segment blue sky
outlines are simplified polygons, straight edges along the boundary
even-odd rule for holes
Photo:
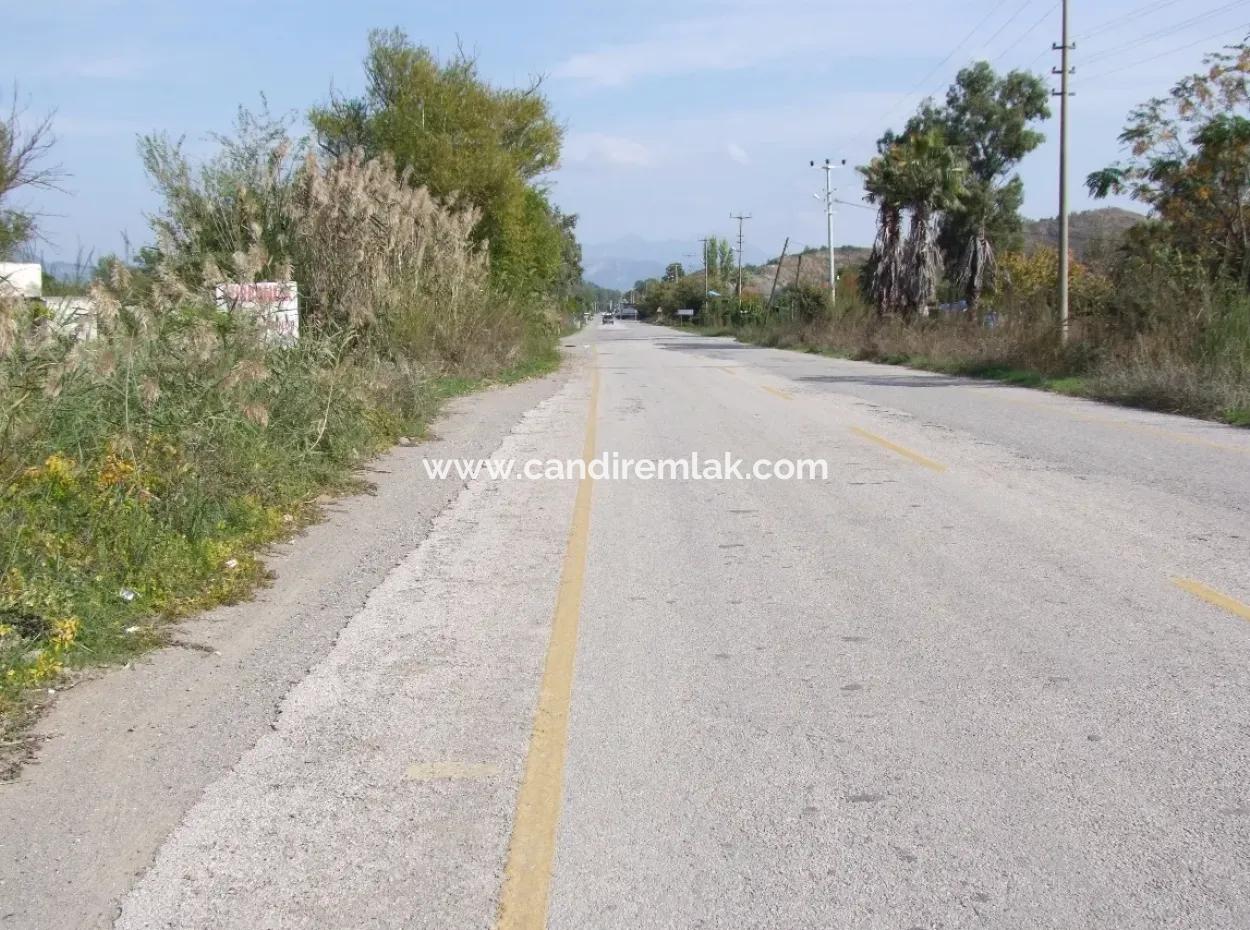
[[[335,89],[358,91],[367,30],[398,25],[416,41],[450,54],[458,42],[478,56],[483,74],[496,83],[519,84],[538,74],[567,132],[564,163],[549,179],[557,203],[580,216],[581,238],[596,243],[627,237],[692,240],[707,232],[730,233],[730,212],[752,212],[746,235],[759,250],[774,255],[787,235],[797,244],[823,243],[824,217],[812,195],[823,182],[807,161],[827,157],[863,163],[882,128],[900,125],[922,96],[942,92],[960,66],[976,58],[1045,71],[1057,61],[1046,49],[1059,37],[1056,0],[942,0],[900,2],[718,0],[714,2],[357,2],[45,0],[6,5],[5,62],[0,80],[16,80],[35,113],[56,110],[57,157],[68,173],[69,194],[43,194],[27,202],[43,213],[48,258],[120,249],[123,232],[136,244],[148,239],[144,214],[155,206],[135,152],[136,134],[161,129],[203,145],[205,133],[228,128],[236,107],[266,94],[273,111],[303,111]],[[1202,53],[1250,32],[1250,3],[1224,0],[1074,0],[1072,27],[1076,42],[1072,134],[1074,209],[1089,206],[1078,181],[1117,156],[1116,135],[1130,106],[1165,90],[1199,64]],[[1056,213],[1056,122],[1050,122],[1047,144],[1022,165],[1030,217]],[[872,237],[872,212],[850,206],[839,209],[837,240],[865,245]],[[841,173],[841,198],[859,202],[857,178],[850,166]]]

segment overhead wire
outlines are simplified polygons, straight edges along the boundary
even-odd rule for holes
[[[1027,8],[1032,5],[1033,0],[1026,0],[1026,2],[1010,17],[981,45],[981,49],[986,49],[1022,15]]]
[[[1060,8],[1062,2],[1056,2],[1031,26],[1022,33],[1009,45],[1000,52],[995,58],[992,63],[996,65],[1027,38],[1031,35],[1048,19]]]
[[[1099,72],[1084,76],[1084,80],[1089,81],[1099,79],[1129,70],[1196,47],[1239,32],[1246,38],[1250,38],[1250,21],[1240,26],[1226,28],[1217,33],[1179,47],[1170,48],[1162,52]]]
[[[886,123],[893,118],[901,105],[914,96],[916,92],[929,85],[933,77],[953,59],[983,26],[993,18],[1001,9],[1007,5],[1008,0],[999,0],[976,24],[961,41],[910,90],[899,97],[882,118],[882,122]],[[852,143],[862,143],[864,134],[852,138]]]
[[[1083,60],[1085,65],[1103,61],[1164,37],[1175,35],[1179,31],[1206,21],[1218,15],[1246,5],[1250,0],[1234,0],[1219,7],[1204,12],[1177,23],[1172,24],[1140,36],[1134,39],[1100,51],[1096,50]]]
[[[1156,2],[1149,4],[1144,7],[1134,9],[1103,21],[1086,32],[1076,36],[1076,40],[1082,42],[1101,34],[1127,20],[1136,19],[1175,5],[1182,2],[1190,3],[1190,0],[1158,0]]]

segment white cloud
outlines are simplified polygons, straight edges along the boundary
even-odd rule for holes
[[[730,158],[735,162],[741,165],[749,165],[751,160],[747,152],[739,145],[733,142],[729,142],[725,148]]]
[[[641,142],[627,138],[604,133],[591,132],[583,133],[573,132],[565,140],[564,153],[567,162],[603,162],[608,164],[622,166],[643,167],[652,165],[655,160],[655,154],[652,148]]]
[[[708,16],[657,24],[653,32],[645,37],[572,55],[553,69],[553,77],[592,86],[619,87],[641,79],[706,72],[735,71],[775,62],[791,60],[806,53],[891,54],[932,53],[935,37],[941,39],[952,26],[949,15],[939,19],[929,10],[909,11],[909,23],[913,28],[903,35],[881,30],[875,17],[842,16],[835,24],[824,25],[829,17],[829,0],[794,0],[781,16],[771,2],[748,2],[729,3]],[[805,20],[823,24],[815,28],[804,27]]]
[[[709,20],[674,24],[652,37],[573,55],[554,69],[554,77],[599,86],[621,86],[645,77],[661,77],[708,71],[728,71],[752,66],[796,50],[796,45],[811,47],[810,34],[801,32],[781,43],[760,42],[757,22],[753,31],[745,22]]]

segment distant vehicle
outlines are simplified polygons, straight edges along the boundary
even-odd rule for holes
[[[612,324],[615,318],[613,312],[607,311],[602,314],[602,324]]]
[[[621,320],[629,319],[634,320],[638,320],[638,312],[636,307],[630,306],[625,306],[620,311],[619,315]]]

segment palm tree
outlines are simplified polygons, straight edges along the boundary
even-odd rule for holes
[[[858,169],[863,176],[868,201],[878,206],[877,231],[864,280],[866,293],[882,315],[901,311],[904,303],[903,284],[905,276],[903,242],[901,234],[903,205],[898,196],[900,163],[898,146],[887,136],[881,146],[882,152],[868,164]]]
[[[958,205],[966,192],[963,182],[964,164],[958,153],[947,144],[941,130],[933,129],[920,133],[908,134],[897,143],[899,167],[895,197],[910,212],[911,218],[908,236],[903,248],[904,284],[904,314],[925,313],[935,299],[942,272],[941,252],[938,247],[936,223],[943,212]]]
[[[997,259],[989,234],[989,227],[996,205],[992,185],[974,181],[966,186],[961,202],[961,209],[967,238],[953,273],[956,284],[961,288],[967,301],[969,314],[974,316],[978,313],[981,297],[986,287],[994,287],[997,271]]]

